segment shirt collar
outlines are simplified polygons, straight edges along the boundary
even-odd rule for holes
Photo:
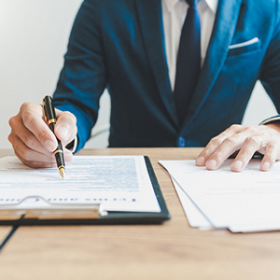
[[[205,2],[209,8],[210,8],[213,13],[216,13],[217,9],[218,3],[219,0],[199,0],[201,1],[205,1]],[[180,1],[186,1],[184,0],[164,0],[168,9],[169,12],[171,12],[175,5]]]
[[[205,0],[206,3],[211,10],[212,12],[216,14],[218,5],[218,1],[220,0]]]
[[[167,7],[169,12],[171,12],[174,7],[180,0],[164,0],[165,3]]]

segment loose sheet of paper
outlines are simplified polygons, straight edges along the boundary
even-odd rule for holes
[[[262,172],[259,170],[260,160],[251,160],[248,167],[238,174],[229,170],[232,160],[227,160],[218,171],[207,171],[204,167],[197,167],[192,159],[191,161],[160,161],[160,162],[188,195],[191,200],[200,211],[211,223],[215,228],[229,228],[231,231],[238,232],[274,230],[280,229],[280,161],[276,163],[269,172]]]
[[[212,225],[205,217],[191,200],[189,197],[181,187],[171,175],[171,178],[182,205],[183,208],[188,219],[189,223],[192,227],[198,227],[201,229],[212,229],[213,227]]]
[[[7,157],[0,160],[0,204],[10,204],[19,201],[25,197],[32,196],[38,196],[43,197],[51,203],[80,204],[85,203],[102,204],[102,210],[111,211],[160,212],[160,208],[151,183],[143,156],[74,156],[74,160],[66,165],[66,179],[63,180],[60,176],[57,168],[43,169],[33,169],[24,165],[15,157]],[[39,202],[32,200],[25,204],[25,208],[35,208]]]

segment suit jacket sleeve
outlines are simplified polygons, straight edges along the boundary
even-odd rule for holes
[[[275,1],[276,5],[275,14],[276,12],[275,20],[276,18],[274,33],[272,36],[272,39],[266,53],[260,75],[260,80],[273,102],[278,112],[280,112],[280,12],[279,1]],[[280,120],[280,114],[264,120],[261,124],[265,124],[273,122]]]
[[[90,136],[91,130],[97,119],[99,107],[99,100],[107,84],[107,74],[100,32],[100,15],[98,12],[98,1],[87,0],[83,2],[77,15],[71,33],[67,52],[65,56],[64,65],[60,75],[56,90],[54,94],[54,103],[55,107],[63,111],[69,111],[75,115],[77,119],[78,135],[78,145],[76,151],[82,148]]]

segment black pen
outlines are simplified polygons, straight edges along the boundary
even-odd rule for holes
[[[52,102],[52,97],[47,95],[43,100],[43,110],[45,119],[49,127],[54,134],[54,129],[56,122],[56,116],[54,108]],[[65,166],[63,150],[62,144],[60,140],[56,137],[58,142],[58,146],[54,153],[59,171],[62,178],[65,178]]]

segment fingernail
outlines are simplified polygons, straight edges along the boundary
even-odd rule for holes
[[[69,129],[65,128],[67,127],[61,126],[60,126],[57,131],[57,133],[59,136],[59,138],[66,140],[68,139],[69,135]]]
[[[57,148],[57,144],[56,144],[49,140],[46,140],[44,144],[45,148],[49,151],[53,151]]]
[[[235,171],[240,171],[243,165],[243,162],[239,160],[236,161],[232,164],[231,169]]]
[[[206,167],[207,165],[207,169],[215,169],[217,165],[217,161],[213,159],[212,158],[209,162],[208,160]]]
[[[201,156],[202,157],[197,158],[196,163],[196,165],[200,166],[204,166],[205,162],[205,158]]]
[[[270,164],[269,162],[264,162],[264,164],[262,166],[262,170],[264,171],[268,171],[269,170],[271,165]]]

